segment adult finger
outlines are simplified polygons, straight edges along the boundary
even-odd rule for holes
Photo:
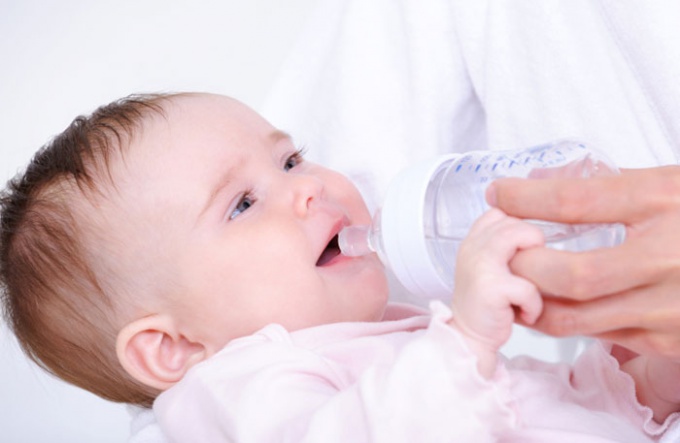
[[[627,349],[643,355],[656,355],[671,359],[676,361],[680,361],[680,334],[674,333],[670,331],[651,331],[639,328],[627,328],[598,334],[593,337],[621,345]]]
[[[543,311],[540,317],[531,327],[551,335],[560,336],[582,335],[595,336],[600,336],[624,329],[636,329],[661,332],[665,331],[674,332],[679,336],[677,325],[680,320],[680,301],[676,300],[674,295],[661,289],[650,289],[645,287],[587,301],[580,302],[554,297],[544,297]]]
[[[487,199],[491,205],[499,208],[510,215],[522,218],[532,218],[571,223],[610,223],[617,222],[634,223],[668,207],[669,202],[680,207],[680,167],[676,166],[630,170],[625,170],[619,175],[582,179],[576,178],[532,179],[505,178],[494,181],[487,190]]]
[[[668,264],[661,263],[664,256],[649,254],[644,261],[640,259],[641,243],[646,240],[639,238],[633,238],[618,246],[610,248],[604,248],[578,253],[566,251],[559,251],[547,248],[535,248],[519,251],[510,262],[510,268],[513,273],[534,283],[543,294],[565,297],[575,300],[584,300],[596,298],[649,284],[658,280]]]

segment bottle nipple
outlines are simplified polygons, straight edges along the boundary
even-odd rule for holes
[[[366,255],[375,251],[370,244],[370,226],[364,225],[347,226],[341,230],[338,235],[338,243],[341,253],[346,256],[355,257]]]

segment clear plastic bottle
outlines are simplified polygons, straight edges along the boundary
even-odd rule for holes
[[[530,177],[541,178],[564,177],[591,177],[618,173],[616,166],[602,154],[577,141],[565,140],[521,150],[509,151],[479,151],[441,156],[405,169],[392,181],[381,209],[376,213],[370,226],[352,226],[341,230],[339,238],[340,249],[344,255],[355,256],[376,252],[406,288],[414,294],[428,298],[448,298],[452,294],[456,255],[460,244],[473,222],[489,208],[485,198],[486,188],[494,179],[504,177]],[[568,225],[536,220],[529,220],[543,230],[547,246],[560,250],[581,251],[620,244],[625,237],[625,226],[618,224],[582,224]]]

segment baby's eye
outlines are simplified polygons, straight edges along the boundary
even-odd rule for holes
[[[297,166],[304,161],[304,155],[305,151],[303,148],[298,150],[289,156],[286,160],[284,164],[284,171],[288,171]]]
[[[232,212],[229,216],[229,221],[235,218],[244,212],[248,209],[255,203],[255,199],[252,196],[250,192],[245,192],[240,198],[238,202]]]

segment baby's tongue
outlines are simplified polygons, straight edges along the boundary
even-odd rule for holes
[[[318,260],[316,264],[318,266],[324,266],[334,258],[340,254],[340,252],[337,241],[337,235],[329,243],[322,253]]]

